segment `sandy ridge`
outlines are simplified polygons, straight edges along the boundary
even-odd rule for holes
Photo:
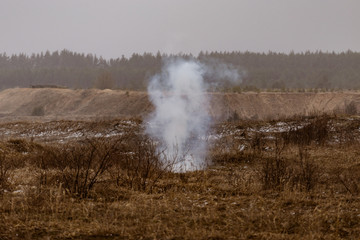
[[[71,118],[78,119],[110,117],[144,117],[151,113],[154,109],[149,100],[146,92],[140,92],[117,90],[113,90],[83,89],[79,90],[46,88],[14,88],[4,90],[0,92],[0,119],[10,119],[33,118],[32,114],[35,107],[41,107],[45,110],[43,118],[52,119],[66,119]],[[236,112],[240,118],[255,119],[274,119],[286,116],[301,115],[307,115],[315,113],[331,112],[344,110],[345,106],[353,101],[360,113],[360,92],[347,92],[302,93],[272,93],[268,92],[256,93],[207,93],[210,99],[210,107],[209,112],[216,120],[226,120]]]

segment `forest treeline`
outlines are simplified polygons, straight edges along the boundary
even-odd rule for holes
[[[360,89],[360,53],[350,51],[339,53],[310,52],[285,54],[272,52],[264,53],[242,52],[202,52],[197,56],[183,54],[173,55],[144,53],[110,60],[90,54],[82,54],[66,50],[28,55],[22,54],[8,56],[5,52],[0,55],[0,88],[25,87],[40,85],[46,85],[61,86],[71,88],[116,88],[134,90],[145,90],[150,77],[160,72],[165,58],[180,57],[187,59],[196,59],[202,62],[224,63],[239,71],[241,79],[226,85],[218,84],[216,90],[228,88],[250,89],[254,88],[263,89],[307,89],[311,88],[326,89]],[[212,82],[215,79],[204,79]]]

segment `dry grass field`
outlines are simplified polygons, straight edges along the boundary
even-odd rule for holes
[[[79,121],[9,122],[0,124],[0,239],[360,239],[360,118],[322,115],[313,117],[302,117],[272,121],[237,121],[220,123],[213,126],[204,140],[209,142],[208,165],[205,169],[181,173],[170,172],[171,166],[164,166],[160,163],[155,140],[144,136],[142,119],[121,119],[97,121]]]

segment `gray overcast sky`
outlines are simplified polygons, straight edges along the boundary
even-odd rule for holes
[[[106,58],[116,58],[122,55],[129,56],[133,53],[154,52],[178,53],[180,52],[198,54],[199,50],[218,51],[248,51],[263,52],[272,51],[281,52],[314,50],[333,51],[337,52],[349,50],[360,51],[360,0],[97,0],[0,0],[0,52],[13,53],[37,53],[48,50],[52,51],[66,49],[77,52],[98,54]]]

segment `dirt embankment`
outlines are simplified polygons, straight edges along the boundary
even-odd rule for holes
[[[81,90],[42,88],[37,89],[29,88],[16,88],[0,91],[0,116],[2,120],[39,118],[38,115],[48,119],[77,119],[119,117],[130,117],[145,116],[152,112],[154,108],[150,102],[147,93],[143,92],[139,92],[116,90],[99,90],[93,89]],[[211,102],[209,111],[214,118],[218,120],[225,120],[235,115],[241,118],[266,119],[274,119],[296,115],[307,115],[315,113],[342,111],[351,103],[360,113],[360,92],[354,92],[301,93],[267,93],[244,93],[240,94],[232,93],[209,93]]]

